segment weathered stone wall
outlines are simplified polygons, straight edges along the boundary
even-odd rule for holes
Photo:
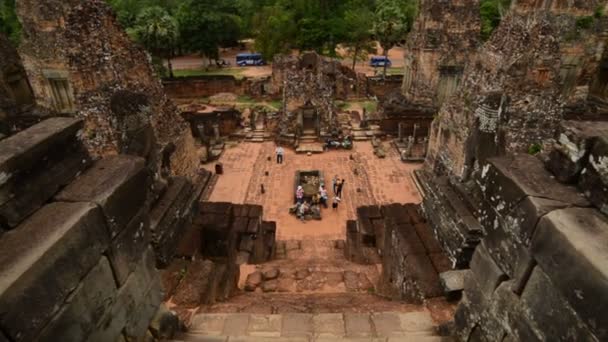
[[[488,159],[476,181],[483,195],[479,219],[485,234],[470,263],[470,270],[465,278],[464,297],[455,316],[456,333],[461,340],[497,340],[554,341],[601,341],[608,338],[607,323],[608,266],[600,260],[608,260],[608,220],[606,207],[607,169],[600,161],[608,155],[608,124],[593,122],[567,122],[562,126],[559,141],[552,151],[546,165],[551,172],[547,171],[541,160],[528,154]],[[566,180],[576,186],[559,183],[556,179]]]
[[[446,2],[425,0],[420,3],[420,13],[408,37],[408,41],[405,51],[405,67],[402,91],[409,101],[425,106],[438,107],[450,97],[458,87],[460,83],[464,66],[475,54],[480,44],[480,33],[479,0],[455,0]]]
[[[90,158],[78,138],[83,126],[82,121],[70,118],[55,118],[46,120],[0,142],[0,168],[3,174],[0,247],[0,334],[12,341],[114,341],[120,338],[135,339],[146,336],[149,325],[161,302],[160,282],[155,266],[155,253],[150,245],[149,188],[151,178],[144,159],[132,156],[111,156],[98,160],[89,168]]]
[[[347,222],[347,237],[345,247],[345,255],[348,260],[359,263],[368,264],[382,263],[382,272],[378,287],[378,294],[397,300],[403,300],[413,303],[421,303],[430,298],[440,297],[444,295],[438,274],[452,269],[450,261],[440,247],[424,217],[420,214],[418,206],[413,204],[391,204],[382,206],[366,206],[357,208],[357,220]]]
[[[9,135],[34,124],[46,116],[46,112],[40,110],[36,107],[31,88],[21,61],[16,49],[4,35],[0,33],[0,133],[4,135]]]
[[[144,50],[134,45],[116,21],[114,14],[104,1],[36,1],[25,0],[18,2],[18,14],[23,25],[23,40],[20,50],[23,61],[38,104],[64,114],[71,115],[84,119],[85,126],[82,138],[89,151],[95,156],[124,153],[145,157],[154,172],[159,172],[161,164],[158,152],[173,144],[173,153],[164,167],[172,167],[173,172],[193,179],[198,165],[192,139],[186,123],[178,114],[175,106],[168,100]]]
[[[603,20],[593,19],[591,27],[583,29],[576,23],[582,14],[590,16],[601,2],[595,1],[573,3],[564,1],[543,2],[531,7],[532,2],[515,2],[512,10],[503,20],[492,36],[469,61],[464,70],[463,84],[451,99],[443,105],[433,125],[427,164],[437,171],[442,170],[457,177],[465,178],[487,157],[509,153],[527,151],[532,145],[547,146],[568,108],[575,106],[584,106],[587,101],[590,84],[603,52],[604,44],[602,36]],[[542,8],[543,4],[551,6],[552,11]]]
[[[163,84],[165,91],[170,98],[175,99],[199,99],[203,97],[209,97],[221,93],[232,93],[238,95],[245,95],[253,98],[260,99],[265,97],[280,98],[280,94],[275,94],[271,93],[270,77],[237,79],[236,77],[228,75],[219,75],[217,76],[202,76],[184,77],[172,79],[164,79]]]

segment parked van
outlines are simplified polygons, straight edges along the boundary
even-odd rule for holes
[[[387,57],[381,56],[373,56],[370,61],[370,66],[375,67],[384,67],[386,63],[387,68],[388,67],[391,67],[392,63]]]
[[[262,57],[263,56],[259,53],[241,53],[236,56],[236,64],[239,66],[257,66],[264,65],[266,64]]]

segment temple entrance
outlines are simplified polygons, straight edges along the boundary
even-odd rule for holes
[[[317,135],[318,131],[318,115],[316,109],[312,106],[306,106],[302,108],[302,122],[303,126],[302,127],[305,134],[312,134]]]

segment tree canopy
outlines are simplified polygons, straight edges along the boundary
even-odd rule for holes
[[[16,15],[15,10],[15,0],[0,0],[0,32],[4,33],[11,41],[13,44],[17,45],[19,42],[21,30],[21,27]]]

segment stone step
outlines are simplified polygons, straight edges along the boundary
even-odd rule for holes
[[[322,153],[324,150],[323,145],[319,143],[301,143],[296,149],[296,153]]]
[[[185,341],[360,341],[364,340],[383,341],[450,341],[451,339],[438,336],[436,332],[436,326],[428,310],[406,312],[343,313],[318,313],[314,314],[300,313],[272,314],[245,314],[241,313],[227,314],[213,314],[205,313],[193,315],[189,325],[189,332],[178,336],[176,340]]]
[[[0,218],[7,228],[14,228],[28,216],[47,202],[61,188],[67,185],[80,173],[90,165],[90,158],[86,150],[76,136],[78,131],[82,128],[82,121],[70,118],[52,118],[37,124],[0,142],[0,171],[3,185],[0,191]]]

